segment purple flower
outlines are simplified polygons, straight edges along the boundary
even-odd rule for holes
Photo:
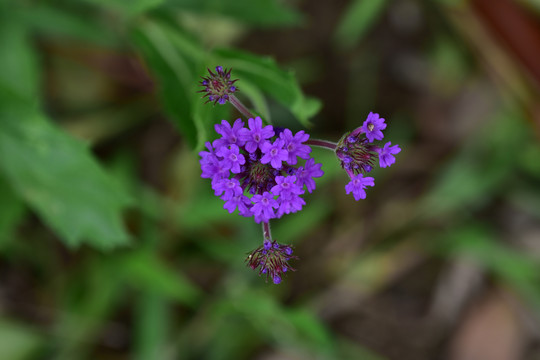
[[[301,210],[305,202],[298,194],[290,194],[286,197],[278,197],[279,203],[279,207],[277,211],[277,216],[278,218],[285,214],[294,213]]]
[[[384,123],[385,119],[383,118],[379,118],[379,114],[370,112],[367,118],[362,125],[361,129],[366,135],[370,143],[376,140],[382,140],[384,136],[381,130],[385,129],[387,125]]]
[[[241,170],[240,165],[245,164],[245,159],[243,155],[239,153],[239,147],[233,144],[228,147],[222,147],[215,153],[219,156],[223,157],[223,160],[221,162],[225,168],[230,169],[232,173],[240,173]]]
[[[283,161],[287,161],[288,155],[287,151],[283,147],[284,143],[282,139],[277,139],[274,143],[266,142],[262,145],[261,150],[264,154],[260,161],[263,165],[264,164],[270,163],[274,169],[281,169]]]
[[[251,209],[257,223],[260,223],[261,221],[266,222],[275,217],[274,208],[279,208],[278,202],[274,199],[274,195],[270,192],[266,191],[261,195],[254,195],[252,198],[253,205]]]
[[[246,143],[240,139],[239,135],[239,131],[243,128],[244,124],[241,119],[237,119],[232,127],[226,120],[222,120],[221,125],[216,123],[214,127],[216,132],[223,136],[222,138],[214,140],[213,145],[216,148],[218,148],[232,144],[234,144],[240,147]]]
[[[297,179],[296,176],[278,176],[275,178],[276,184],[271,190],[272,193],[286,199],[295,196],[305,193],[300,184],[295,183]]]
[[[297,162],[297,157],[304,159],[308,159],[309,155],[312,150],[308,145],[301,144],[309,139],[309,134],[307,134],[303,131],[298,131],[293,137],[291,130],[285,129],[280,133],[280,137],[284,142],[284,148],[288,153],[288,157],[287,162],[291,165],[295,165]]]
[[[228,176],[229,169],[225,167],[222,163],[213,152],[208,142],[207,147],[209,148],[210,152],[203,151],[199,153],[201,157],[200,161],[202,173],[201,178],[220,179]]]
[[[399,145],[397,145],[391,146],[391,142],[389,142],[385,144],[383,148],[376,148],[376,150],[379,154],[379,163],[381,168],[387,167],[392,165],[395,161],[395,157],[393,156],[401,151]]]
[[[249,207],[251,204],[251,200],[246,195],[241,194],[228,199],[225,203],[223,207],[231,213],[232,213],[238,208],[240,215],[247,217],[253,216]]]
[[[297,183],[301,186],[306,185],[308,192],[311,193],[315,189],[316,185],[314,179],[320,177],[325,173],[321,169],[322,164],[316,164],[314,158],[308,159],[303,167],[300,167],[296,173],[297,179]]]
[[[262,151],[262,145],[266,143],[266,139],[268,139],[274,136],[274,131],[271,125],[268,125],[263,128],[262,125],[262,121],[260,117],[256,117],[255,119],[251,118],[248,121],[249,129],[244,128],[239,131],[239,135],[241,140],[245,142],[245,148],[249,153],[253,153],[260,147]]]
[[[228,200],[235,196],[237,196],[243,193],[243,189],[242,189],[238,180],[234,178],[229,179],[227,178],[217,180],[212,183],[212,187],[215,191],[215,196],[220,196],[224,200]],[[223,196],[220,195],[223,194]]]
[[[374,178],[370,177],[366,177],[364,178],[363,174],[357,174],[351,178],[351,181],[345,186],[346,194],[352,192],[354,197],[356,201],[366,198],[366,194],[365,190],[366,186],[374,186]]]

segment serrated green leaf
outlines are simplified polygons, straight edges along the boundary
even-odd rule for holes
[[[129,238],[122,223],[121,211],[128,203],[128,197],[103,170],[83,144],[69,136],[53,125],[37,111],[25,107],[30,105],[23,103],[11,108],[5,103],[0,108],[0,169],[15,190],[68,245],[74,247],[84,242],[102,249],[107,249],[127,243]]]

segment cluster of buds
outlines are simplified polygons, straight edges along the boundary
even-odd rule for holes
[[[297,259],[298,257],[293,255],[292,247],[288,245],[281,245],[274,240],[264,239],[263,245],[251,252],[246,259],[247,265],[254,270],[259,269],[259,275],[266,275],[266,279],[271,278],[274,284],[278,284],[281,282],[283,274],[288,271],[296,271],[287,263],[292,259]]]
[[[222,104],[229,102],[248,118],[248,128],[240,118],[232,125],[225,120],[215,126],[215,131],[222,137],[206,143],[207,151],[200,152],[202,177],[211,179],[213,192],[224,201],[224,208],[231,213],[237,210],[241,216],[253,217],[255,222],[263,224],[263,245],[252,251],[246,260],[248,266],[269,278],[276,284],[280,283],[284,272],[295,270],[287,262],[298,257],[292,255],[292,246],[281,245],[271,238],[269,220],[301,210],[305,202],[301,196],[307,191],[311,193],[315,188],[315,179],[324,175],[321,167],[310,155],[312,146],[322,147],[334,152],[341,166],[349,176],[350,182],[345,186],[346,194],[352,193],[355,200],[366,199],[366,186],[374,186],[374,178],[363,176],[372,170],[377,161],[382,169],[395,163],[395,155],[401,151],[400,147],[388,142],[381,147],[377,142],[384,139],[383,131],[387,126],[384,119],[371,112],[361,126],[345,134],[337,143],[312,138],[302,130],[294,134],[288,129],[278,129],[269,125],[263,126],[263,119],[254,116],[233,94],[237,89],[233,84],[238,80],[230,80],[231,71],[218,66],[215,73],[209,70],[209,74],[202,82],[204,97],[208,97],[207,101]]]
[[[204,93],[203,97],[207,97],[206,103],[211,102],[215,104],[218,103],[222,105],[226,103],[230,100],[230,96],[238,89],[234,84],[238,79],[231,80],[231,69],[227,70],[220,66],[215,67],[215,73],[208,69],[209,76],[203,77],[200,83],[205,89],[198,91]]]

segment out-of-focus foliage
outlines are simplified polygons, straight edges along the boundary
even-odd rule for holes
[[[354,0],[341,5],[328,2],[261,0],[0,0],[0,247],[0,359],[242,359],[265,358],[330,359],[445,359],[468,316],[467,306],[491,288],[517,300],[512,304],[530,319],[538,316],[540,304],[538,225],[540,218],[540,147],[528,115],[534,107],[493,84],[475,53],[487,52],[483,59],[498,61],[489,45],[471,52],[466,34],[479,32],[468,16],[455,27],[455,13],[467,8],[467,1]],[[214,135],[214,123],[241,117],[228,105],[203,104],[198,84],[201,75],[218,65],[232,69],[239,88],[238,96],[257,114],[278,126],[311,127],[311,136],[337,140],[346,131],[359,126],[370,110],[388,119],[387,137],[403,148],[394,166],[386,172],[373,171],[376,183],[365,201],[355,202],[343,193],[346,177],[331,152],[315,148],[313,154],[325,172],[303,210],[272,223],[273,236],[281,243],[292,243],[301,259],[292,264],[297,268],[277,287],[244,266],[244,256],[261,243],[261,228],[251,220],[227,213],[200,174],[197,153]],[[452,272],[464,262],[469,265],[464,274]],[[535,8],[536,1],[521,1]],[[519,338],[537,339],[529,333]]]

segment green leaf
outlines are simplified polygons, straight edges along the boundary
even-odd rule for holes
[[[261,116],[264,120],[265,119],[267,123],[272,124],[272,122],[268,105],[263,93],[261,92],[255,84],[253,84],[246,79],[242,79],[241,84],[240,94],[246,96],[250,101],[254,108],[250,110],[257,116]]]
[[[138,251],[127,255],[115,263],[115,267],[126,280],[133,286],[139,289],[156,294],[174,299],[183,304],[191,306],[195,305],[201,296],[199,289],[192,284],[182,273],[174,271],[163,263],[156,257],[152,254],[146,251]]]
[[[339,44],[344,47],[349,47],[357,43],[360,39],[379,17],[388,2],[387,0],[357,0],[349,4],[351,5],[344,11],[344,15],[338,26],[335,36],[338,43]]]
[[[59,7],[48,6],[45,4],[33,5],[31,12],[23,9],[20,13],[21,20],[28,27],[38,32],[40,36],[46,35],[53,36],[57,39],[59,38],[75,40],[83,40],[98,44],[111,45],[118,41],[116,34],[111,31],[98,20],[91,16],[85,16],[75,11],[68,11]]]
[[[127,243],[129,237],[124,228],[120,212],[128,203],[127,195],[114,182],[99,165],[85,146],[53,125],[37,111],[31,109],[27,103],[0,102],[0,169],[15,190],[68,245],[74,247],[86,242],[101,249],[107,249]]]
[[[539,288],[540,282],[540,264],[537,259],[524,253],[519,252],[506,245],[500,243],[495,235],[488,226],[482,224],[474,223],[472,224],[467,224],[451,231],[440,245],[440,249],[445,255],[462,256],[473,260],[505,281],[510,285],[514,287],[531,302],[540,308],[540,292]]]
[[[205,142],[216,137],[214,127],[215,123],[220,123],[222,119],[226,119],[230,113],[230,109],[229,105],[214,105],[210,103],[205,104],[205,100],[201,99],[201,94],[196,92],[197,88],[192,91],[193,119],[197,132],[197,141],[196,150],[203,150]]]
[[[15,228],[25,213],[25,208],[23,202],[17,195],[9,184],[0,176],[0,248],[4,246],[13,236]]]
[[[192,106],[191,101],[196,83],[195,58],[202,55],[197,45],[178,31],[167,26],[153,21],[147,20],[139,24],[132,34],[133,39],[137,47],[142,53],[153,74],[157,79],[158,92],[167,114],[178,127],[187,141],[192,147],[196,146],[198,137],[196,127],[192,120]]]
[[[39,352],[46,344],[45,337],[37,333],[32,329],[26,326],[6,321],[0,321],[0,358],[4,359],[19,360],[37,358]]]
[[[6,18],[5,14],[0,14],[0,43],[5,50],[0,57],[0,90],[30,101],[35,101],[38,93],[38,76],[37,61],[27,31],[23,24],[13,19]]]
[[[127,16],[133,16],[149,10],[158,6],[162,4],[166,0],[83,0],[85,1],[97,5],[108,7],[115,10],[119,11],[123,14]]]
[[[250,83],[254,84],[290,110],[295,117],[305,126],[309,126],[308,119],[315,115],[321,108],[321,103],[317,99],[304,96],[293,72],[279,69],[274,60],[267,58],[262,58],[258,56],[237,50],[227,49],[219,49],[214,52],[216,63],[222,64],[225,67],[233,67],[233,78],[239,78],[238,85],[241,90],[242,84],[242,79],[246,79]]]
[[[189,10],[200,13],[215,14],[223,15],[253,26],[261,27],[295,25],[300,24],[303,18],[300,13],[284,5],[284,2],[273,0],[208,0],[204,1],[198,0],[168,0],[167,4],[177,6],[184,10]]]

